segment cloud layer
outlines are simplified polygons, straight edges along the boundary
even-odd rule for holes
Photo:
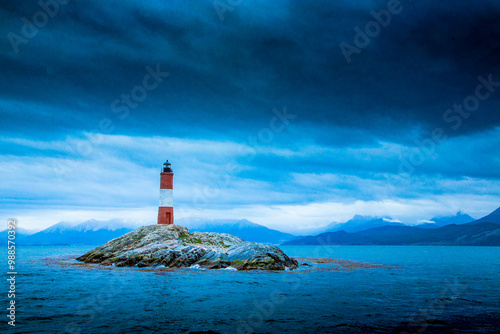
[[[498,150],[498,143],[484,143],[484,136],[473,137],[468,148],[459,138],[449,139],[433,156],[412,175],[398,174],[397,167],[402,157],[411,153],[415,148],[384,143],[368,148],[331,148],[324,146],[308,146],[296,151],[279,149],[263,145],[250,146],[227,141],[183,139],[166,137],[139,137],[104,135],[98,144],[92,144],[89,134],[82,138],[70,137],[63,141],[31,141],[20,138],[1,138],[0,146],[29,154],[6,155],[0,164],[3,205],[2,213],[6,216],[22,215],[33,227],[43,219],[33,217],[37,211],[40,216],[49,214],[62,220],[74,213],[74,219],[125,217],[133,216],[148,221],[154,221],[158,199],[160,159],[166,156],[174,163],[175,181],[175,204],[177,217],[240,218],[244,217],[269,226],[295,233],[325,225],[332,221],[345,221],[356,213],[371,215],[388,215],[409,223],[466,209],[471,214],[478,217],[497,207],[500,193],[497,170],[476,172],[478,162],[467,162],[470,155],[480,156],[476,147],[491,146],[493,150]],[[92,147],[85,156],[72,156],[75,148],[87,146]],[[491,150],[485,149],[483,159],[489,159]],[[450,168],[461,161],[465,162],[458,168]],[[453,149],[456,154],[446,154]]]
[[[296,227],[295,216],[311,227],[361,213],[374,214],[376,205],[386,210],[382,213],[415,222],[438,214],[461,210],[477,216],[497,207],[500,185],[500,61],[500,4],[496,1],[400,1],[397,12],[375,34],[366,30],[387,12],[390,1],[355,2],[347,1],[245,1],[220,15],[212,2],[180,1],[90,1],[59,4],[44,24],[39,24],[42,7],[37,1],[0,1],[1,34],[0,45],[0,84],[2,199],[2,215],[22,216],[23,212],[50,210],[55,223],[66,212],[90,212],[107,217],[109,209],[146,211],[156,206],[158,167],[168,157],[176,169],[176,204],[188,214],[247,218],[292,232]],[[347,61],[340,46],[343,42],[359,49]],[[364,31],[366,44],[360,45],[357,31]],[[27,37],[30,23],[37,33]]]

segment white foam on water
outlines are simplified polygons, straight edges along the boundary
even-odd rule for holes
[[[188,269],[202,270],[206,270],[206,269],[202,267],[198,264],[195,264],[193,265],[187,268],[190,268]]]
[[[231,266],[224,268],[220,268],[219,270],[234,271],[238,271],[237,269]]]

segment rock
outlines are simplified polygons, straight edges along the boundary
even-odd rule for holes
[[[295,269],[298,265],[297,261],[288,257],[282,250],[275,246],[271,246],[253,242],[247,242],[238,237],[228,234],[195,232],[190,234],[187,228],[176,225],[153,225],[139,228],[92,250],[76,259],[88,263],[98,263],[104,265],[150,267],[162,266],[169,267],[190,267],[198,264],[201,268],[218,269],[232,267],[238,270],[250,270],[254,269],[269,270],[276,270]]]
[[[297,268],[298,262],[290,258],[277,247],[253,242],[243,242],[232,246],[227,251],[229,260],[232,266],[239,270],[254,269],[259,269],[264,268],[270,270],[285,270],[286,267],[293,268]]]

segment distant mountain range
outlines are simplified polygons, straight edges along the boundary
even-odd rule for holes
[[[394,226],[405,226],[402,223],[389,217],[377,217],[356,215],[351,219],[344,223],[333,223],[327,226],[325,232],[333,232],[342,230],[348,232],[356,232],[364,230],[371,228],[389,225]]]
[[[500,246],[500,208],[490,214],[480,219],[469,222],[469,216],[459,212],[456,216],[436,219],[433,223],[440,225],[449,222],[459,222],[459,224],[454,223],[439,227],[428,228],[427,224],[415,226],[408,226],[402,225],[398,226],[390,225],[381,226],[353,232],[339,231],[322,233],[318,235],[300,238],[284,243],[286,245],[466,245],[489,246]]]
[[[101,221],[92,219],[79,224],[70,222],[60,222],[46,229],[36,233],[28,235],[24,234],[21,230],[16,229],[16,243],[19,245],[97,245],[102,244],[110,240],[129,232],[142,225],[137,222],[120,219],[114,219],[106,221]],[[7,245],[7,231],[5,230],[0,233],[0,245]]]
[[[490,214],[482,218],[475,220],[467,214],[460,212],[453,216],[441,217],[435,217],[424,223],[416,226],[408,226],[389,217],[355,216],[350,220],[344,223],[333,223],[324,228],[324,232],[315,236],[300,237],[278,231],[252,222],[245,219],[239,220],[179,219],[175,223],[186,227],[191,231],[226,233],[238,236],[245,240],[271,244],[300,245],[319,245],[323,244],[332,245],[500,245],[500,207]],[[46,229],[36,233],[18,228],[16,230],[16,244],[21,245],[99,245],[133,230],[143,225],[155,224],[155,222],[147,223],[117,219],[102,221],[92,219],[82,223],[66,222],[60,222]],[[7,230],[0,231],[0,245],[7,245]]]
[[[100,245],[110,240],[121,236],[143,225],[156,224],[153,222],[146,224],[142,224],[137,222],[120,219],[114,219],[106,221],[101,221],[93,219],[82,223],[64,222],[60,222],[46,229],[36,233],[31,234],[22,229],[16,229],[16,243],[19,245]],[[271,244],[280,244],[297,237],[296,236],[271,229],[244,219],[242,220],[218,220],[196,219],[180,219],[175,222],[180,225],[185,226],[191,231],[227,233],[240,237],[245,240]],[[7,230],[0,231],[0,245],[7,245]]]
[[[25,238],[35,233],[34,231],[26,230],[22,228],[17,227],[15,231],[15,238],[16,239],[12,240],[18,244],[22,243]],[[8,235],[8,229],[1,231],[0,232],[0,245],[7,245]]]
[[[177,224],[187,227],[191,231],[207,232],[228,233],[239,237],[247,241],[251,241],[272,244],[280,244],[292,239],[297,238],[297,236],[272,229],[266,227],[252,222],[245,219],[241,220],[228,220],[230,219],[220,220],[194,219],[178,219]]]
[[[469,223],[470,224],[475,224],[483,222],[491,222],[500,224],[500,207],[488,215],[479,219]]]
[[[317,232],[331,232],[342,231],[352,233],[383,226],[408,226],[401,222],[390,217],[379,217],[355,215],[352,219],[344,223],[332,223],[325,228]],[[471,222],[475,220],[474,218],[462,212],[458,212],[456,215],[436,217],[416,226],[423,228],[437,228],[452,224],[463,224]]]
[[[441,227],[452,224],[457,224],[457,225],[469,223],[475,221],[475,219],[469,215],[462,212],[458,212],[455,216],[433,217],[429,222],[418,225],[416,226],[423,228],[436,228]]]

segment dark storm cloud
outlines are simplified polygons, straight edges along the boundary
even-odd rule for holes
[[[390,23],[348,64],[339,47],[340,42],[354,44],[355,27],[363,28],[373,18],[369,12],[387,9],[387,1],[363,2],[357,5],[349,2],[313,1],[245,2],[224,14],[224,22],[220,20],[211,2],[179,1],[174,2],[88,1],[61,5],[60,12],[26,44],[19,44],[19,53],[15,54],[6,36],[10,32],[20,34],[24,16],[30,19],[41,7],[34,1],[20,4],[3,1],[1,14],[3,18],[1,50],[1,80],[3,125],[6,130],[22,131],[29,126],[32,136],[47,132],[47,124],[51,125],[50,135],[92,130],[103,117],[117,117],[110,109],[111,102],[142,82],[146,66],[158,64],[171,75],[116,129],[116,133],[195,136],[214,135],[232,137],[239,141],[266,124],[272,115],[270,109],[285,105],[297,115],[300,127],[309,129],[322,128],[312,139],[326,145],[349,145],[351,141],[337,135],[336,131],[361,131],[362,135],[352,140],[370,143],[374,137],[395,141],[408,141],[415,136],[424,136],[434,127],[451,127],[442,120],[444,111],[472,94],[478,83],[477,77],[492,74],[495,81],[500,81],[500,6],[493,1],[463,2],[401,1],[402,13],[393,16]],[[479,109],[456,130],[447,132],[452,135],[486,130],[499,125],[500,91],[481,104]],[[30,103],[21,111],[11,104],[14,99]],[[298,140],[295,133],[287,140]]]

